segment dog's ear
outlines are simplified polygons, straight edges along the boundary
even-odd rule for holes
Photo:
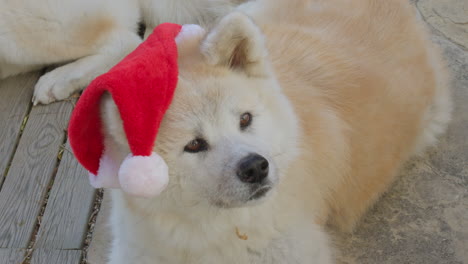
[[[259,29],[250,18],[243,14],[238,12],[234,12],[223,18],[220,22],[206,37],[202,44],[201,48],[202,52],[210,64],[226,66],[237,71],[243,72],[250,76],[264,76],[268,73],[266,56],[267,54],[263,36]]]

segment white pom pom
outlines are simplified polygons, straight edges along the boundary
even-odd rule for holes
[[[199,26],[190,24],[188,25],[183,25],[181,30],[175,39],[177,46],[178,52],[180,57],[182,57],[193,52],[198,49],[201,40],[205,34],[205,30]]]
[[[132,195],[146,197],[152,197],[161,193],[166,187],[168,183],[168,168],[165,162],[160,156],[153,152],[151,156],[136,156],[130,155],[126,157],[122,164],[118,173],[119,175],[119,179],[122,190]]]
[[[186,24],[182,26],[181,30],[177,36],[176,36],[175,40],[178,46],[182,43],[186,41],[189,41],[193,39],[198,39],[202,37],[205,33],[205,31],[201,26],[194,24]]]

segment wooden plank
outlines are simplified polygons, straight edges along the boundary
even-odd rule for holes
[[[40,249],[36,249],[33,254],[31,260],[30,264],[79,264],[81,260],[81,254],[82,254],[81,250],[54,250]]]
[[[84,168],[77,162],[70,150],[70,146],[67,144],[61,160],[60,164],[42,221],[36,242],[36,247],[40,248],[55,249],[81,249],[86,234],[90,215],[93,206],[95,190],[89,183],[88,174]]]
[[[16,142],[20,132],[20,128],[23,120],[28,111],[33,92],[34,85],[39,77],[39,73],[32,73],[0,80],[0,161],[0,186],[3,181],[4,173],[14,153]]]
[[[112,239],[110,227],[109,223],[111,204],[111,199],[110,192],[105,191],[103,197],[97,217],[92,236],[92,239],[87,252],[87,259],[89,263],[108,263],[109,252],[111,247]]]
[[[60,146],[64,142],[65,131],[74,104],[65,101],[44,106],[37,106],[32,108],[25,128],[7,176],[0,194],[0,248],[26,248],[35,227],[36,219],[39,213],[50,182],[54,173],[57,162],[57,156]]]
[[[24,252],[23,250],[15,249],[4,248],[0,248],[0,263],[3,264],[18,264],[22,263],[25,258],[24,256]]]

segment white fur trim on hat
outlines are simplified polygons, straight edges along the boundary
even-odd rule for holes
[[[119,179],[122,190],[131,195],[146,197],[152,197],[161,193],[166,187],[168,183],[168,167],[162,158],[154,152],[149,156],[134,156],[131,154],[127,156],[120,167],[118,174]]]

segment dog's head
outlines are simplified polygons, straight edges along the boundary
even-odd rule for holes
[[[296,153],[297,129],[297,122],[291,106],[281,90],[271,70],[263,37],[256,25],[247,17],[237,12],[226,17],[214,29],[180,50],[179,61],[179,80],[172,104],[166,114],[159,130],[155,149],[165,160],[169,166],[170,184],[163,194],[181,202],[205,203],[219,207],[240,207],[256,203],[266,197],[274,190],[287,166]],[[126,141],[123,137],[117,141]]]

